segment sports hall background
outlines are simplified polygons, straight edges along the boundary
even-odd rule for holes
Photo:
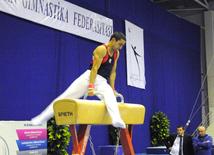
[[[114,31],[120,31],[125,33],[125,19],[144,29],[145,63],[146,89],[145,90],[127,86],[126,73],[126,46],[120,52],[120,58],[118,62],[117,75],[115,89],[124,96],[125,102],[142,104],[146,107],[145,123],[142,125],[135,125],[133,131],[133,144],[135,153],[141,153],[146,152],[146,147],[150,146],[149,123],[152,116],[158,111],[164,112],[170,120],[171,125],[170,132],[176,132],[177,125],[185,125],[189,117],[199,91],[201,83],[200,60],[200,27],[190,23],[173,15],[154,4],[149,0],[80,0],[68,0],[72,3],[89,10],[113,19]],[[100,43],[62,32],[40,25],[0,12],[0,110],[0,120],[29,120],[38,114],[57,96],[61,93],[81,74],[87,69],[91,60],[92,52]],[[108,126],[92,126],[91,133],[96,153],[100,145],[109,145]],[[186,131],[191,134],[201,122],[201,109],[195,116]],[[89,143],[85,154],[91,154]],[[200,98],[196,106],[200,105],[201,101]],[[71,154],[72,147],[67,152]]]

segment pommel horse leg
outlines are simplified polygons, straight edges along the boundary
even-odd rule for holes
[[[84,155],[85,153],[86,148],[90,132],[91,126],[92,125],[79,125],[79,128],[77,133],[76,130],[75,125],[70,125],[71,135],[72,136],[73,148],[72,155]],[[128,128],[124,129],[121,129],[120,134],[120,138],[124,154],[125,155],[135,155],[132,143],[132,137],[133,125],[129,125]],[[118,130],[120,130],[119,127]]]
[[[73,148],[72,155],[76,155],[74,154],[80,155],[84,155],[85,153],[86,148],[90,132],[91,126],[92,125],[79,125],[78,132],[77,134],[76,131],[75,125],[70,125],[71,135],[72,136]]]
[[[135,155],[132,143],[132,139],[133,125],[128,125],[128,129],[126,128],[127,129],[122,129],[120,132],[120,138],[124,154],[125,155]],[[118,130],[120,130],[119,128]]]

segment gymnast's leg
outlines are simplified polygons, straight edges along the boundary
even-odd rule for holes
[[[87,71],[84,73],[71,84],[64,92],[50,103],[48,107],[37,116],[31,119],[32,123],[32,124],[36,125],[47,122],[54,114],[53,107],[53,103],[58,100],[66,98],[72,98],[76,99],[81,97],[86,93],[88,89],[89,79],[89,74]]]
[[[97,86],[97,89],[96,87],[96,81],[95,84],[95,89],[100,92],[104,95],[105,103],[109,114],[112,120],[112,125],[115,127],[119,127],[125,129],[126,127],[125,123],[124,122],[121,118],[120,116],[119,109],[118,107],[116,98],[112,89],[107,83],[108,82],[103,82]]]

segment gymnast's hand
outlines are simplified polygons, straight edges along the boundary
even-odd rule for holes
[[[91,88],[89,88],[87,94],[88,92],[88,96],[94,96],[95,89]]]
[[[118,97],[118,93],[115,89],[114,91],[114,95],[117,97]]]

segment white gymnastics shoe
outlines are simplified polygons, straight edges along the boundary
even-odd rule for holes
[[[126,127],[125,123],[121,120],[122,121],[113,121],[112,124],[114,127],[119,128],[125,129]]]

